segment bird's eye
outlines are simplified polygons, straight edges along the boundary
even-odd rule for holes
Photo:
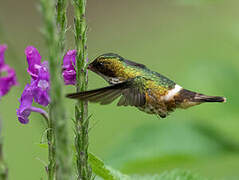
[[[103,62],[99,62],[97,63],[98,67],[103,67],[104,66]]]

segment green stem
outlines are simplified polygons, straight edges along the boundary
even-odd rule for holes
[[[49,119],[48,124],[49,131],[48,129],[47,133],[48,147],[48,159],[49,163],[47,167],[48,179],[49,180],[54,180],[55,174],[55,141],[53,128],[53,124],[52,120]]]
[[[49,158],[48,173],[48,179],[51,180],[55,179],[55,176],[58,179],[70,179],[70,159],[71,161],[68,140],[68,136],[66,122],[65,113],[65,109],[63,105],[63,94],[62,90],[61,69],[61,59],[63,45],[65,26],[65,19],[61,19],[65,17],[65,15],[56,18],[55,0],[41,0],[41,6],[44,23],[44,30],[47,47],[49,51],[49,63],[50,77],[51,87],[50,92],[51,102],[49,106],[49,121],[48,125],[49,130],[47,135],[48,141]],[[59,35],[56,25],[56,19],[59,20],[58,25],[60,26]],[[65,2],[61,1],[62,4],[62,6]],[[58,8],[58,12],[60,11]]]
[[[1,129],[2,131],[1,126],[1,118],[0,120],[0,180],[7,180],[8,178],[8,169],[3,157],[3,141],[1,135]]]
[[[67,25],[67,19],[66,15],[67,7],[67,0],[57,0],[57,8],[56,6],[57,14],[57,24],[59,36],[59,45],[61,52],[61,57],[63,58],[65,50],[65,36]]]
[[[88,144],[89,146],[88,137],[89,120],[88,117],[88,103],[86,102],[78,101],[75,106],[75,142],[76,154],[77,160],[76,160],[78,175],[78,179],[87,180],[91,179],[92,174],[90,166],[88,163]],[[87,52],[86,39],[87,41],[86,35],[87,29],[85,15],[86,4],[86,0],[73,0],[73,4],[75,12],[74,24],[75,34],[75,41],[77,53],[76,62],[77,74],[77,78],[76,91],[79,92],[87,90],[87,80],[88,80],[86,67],[87,63]]]
[[[56,47],[57,49],[56,42],[56,37],[54,21],[54,0],[41,0],[41,7],[44,23],[44,33],[49,52],[49,65],[51,81],[51,94],[50,92],[51,98],[51,102],[49,108],[49,114],[48,129],[47,133],[48,145],[48,159],[49,163],[47,168],[48,176],[48,180],[53,180],[55,179],[56,167],[56,159],[55,154],[56,156],[55,147],[55,133],[54,116],[55,112],[54,105],[56,104],[55,99],[55,94],[54,96],[53,92],[55,89],[55,81],[54,81],[56,77],[52,74],[52,71],[55,75],[55,58],[57,58],[57,54]]]
[[[8,170],[3,158],[2,147],[2,140],[0,143],[0,180],[7,180],[8,178]]]
[[[68,139],[67,120],[65,117],[64,109],[61,113],[62,114],[62,118],[58,118],[56,122],[56,147],[57,145],[56,154],[56,162],[58,166],[56,176],[57,179],[62,180],[68,180],[71,178],[72,168],[72,161],[69,141]],[[63,58],[65,51],[65,36],[67,24],[66,14],[67,4],[66,0],[57,0],[57,9],[56,7],[57,14],[56,25],[57,23],[59,38],[59,46],[58,50],[60,59],[63,60]],[[62,103],[62,92],[59,92],[60,96],[59,96]],[[61,69],[60,64],[58,64],[58,68]],[[61,76],[59,70],[58,72],[58,76]]]

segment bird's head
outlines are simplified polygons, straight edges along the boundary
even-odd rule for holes
[[[117,77],[117,74],[119,70],[123,67],[123,61],[124,61],[123,57],[120,56],[116,54],[110,53],[106,54],[101,55],[94,60],[94,61],[89,64],[87,68],[92,71],[96,73],[105,78],[110,77],[112,78]]]

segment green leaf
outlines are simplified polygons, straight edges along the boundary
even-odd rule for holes
[[[94,173],[105,180],[176,180],[174,179],[181,180],[205,180],[207,179],[200,176],[189,171],[181,170],[176,169],[176,170],[171,171],[167,171],[163,173],[160,175],[146,175],[142,176],[138,175],[134,175],[130,176],[123,174],[120,172],[110,167],[105,165],[104,162],[97,157],[91,153],[89,153],[89,161],[93,170]]]
[[[114,180],[129,179],[129,176],[123,174],[118,171],[114,170],[111,168],[105,165],[104,162],[91,153],[88,154],[89,158],[89,161],[94,173],[102,178],[106,180]]]

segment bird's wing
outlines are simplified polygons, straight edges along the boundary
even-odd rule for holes
[[[105,87],[93,90],[86,91],[77,93],[67,94],[66,97],[74,99],[78,99],[84,101],[88,101],[102,104],[103,105],[109,104],[111,103],[120,96],[122,96],[121,97],[117,105],[120,106],[124,105],[125,106],[129,105],[138,107],[144,105],[146,100],[145,98],[145,94],[143,90],[143,83],[141,80],[142,77],[137,77],[124,81],[124,82]]]

